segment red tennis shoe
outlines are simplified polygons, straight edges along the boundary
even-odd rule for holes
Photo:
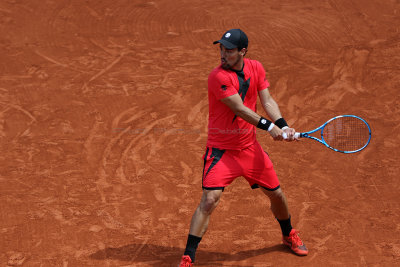
[[[193,266],[192,260],[191,260],[190,256],[186,255],[184,255],[184,257],[183,255],[180,263],[178,267],[189,267]]]
[[[282,239],[284,244],[291,248],[292,251],[296,254],[300,256],[305,256],[308,254],[308,250],[305,245],[301,240],[298,234],[299,234],[299,231],[292,229],[289,235],[290,236],[283,236],[283,238]]]

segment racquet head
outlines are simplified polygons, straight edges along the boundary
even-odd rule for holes
[[[348,153],[352,153],[357,152],[361,150],[366,147],[369,143],[371,138],[371,129],[366,121],[356,116],[352,115],[342,115],[329,120],[321,130],[321,136],[323,141],[331,148],[340,152]]]

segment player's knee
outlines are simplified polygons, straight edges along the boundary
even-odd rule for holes
[[[215,208],[218,205],[220,197],[219,195],[208,195],[202,199],[202,201],[200,205],[200,210],[204,213],[210,214]]]
[[[268,195],[271,200],[285,200],[285,196],[282,190],[279,187],[279,189],[274,191],[268,192]]]

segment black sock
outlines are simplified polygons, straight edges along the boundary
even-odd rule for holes
[[[201,237],[194,236],[189,234],[188,237],[186,248],[184,254],[190,256],[190,257],[193,263],[195,259],[195,255],[199,242],[201,241]]]
[[[277,219],[278,223],[279,222],[282,232],[283,235],[285,236],[289,236],[290,233],[292,229],[291,220],[291,216],[289,216],[289,218],[285,220],[281,220]]]

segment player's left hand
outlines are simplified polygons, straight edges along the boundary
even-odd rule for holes
[[[297,141],[298,140],[294,137],[295,133],[296,133],[294,128],[290,128],[288,127],[284,129],[283,130],[283,131],[287,136],[286,140],[285,138],[284,140],[289,142],[293,141]]]

